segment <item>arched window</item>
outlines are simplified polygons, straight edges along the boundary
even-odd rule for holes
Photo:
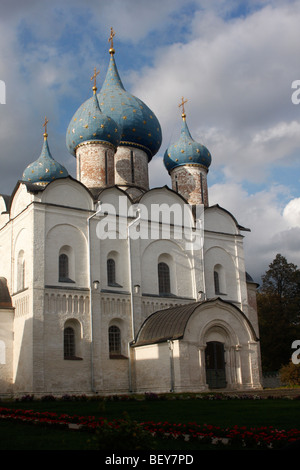
[[[66,327],[64,330],[64,359],[76,358],[75,357],[75,332],[73,328],[71,327]]]
[[[114,259],[111,259],[111,258],[107,260],[107,281],[108,285],[115,285],[116,283],[116,274],[115,263]]]
[[[122,354],[121,353],[121,334],[120,330],[117,326],[113,325],[109,327],[108,335],[109,333],[109,352],[110,356],[114,356]]]
[[[214,273],[213,271],[214,277],[214,284],[215,294],[218,295],[225,295],[226,293],[226,287],[225,272],[223,266],[219,264],[218,264],[214,266]]]
[[[24,289],[25,287],[25,265],[24,252],[25,251],[21,250],[18,255],[17,268],[17,291],[20,291]]]
[[[159,263],[158,264],[158,274],[159,294],[161,295],[165,294],[169,294],[171,293],[170,280],[170,272],[169,267],[166,263],[162,262],[161,262]]]
[[[59,251],[58,262],[58,278],[59,282],[75,283],[75,277],[76,279],[75,270],[75,262],[74,251],[71,246],[67,245],[63,245]]]

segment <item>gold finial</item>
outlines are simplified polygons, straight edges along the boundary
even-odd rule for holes
[[[186,117],[184,106],[185,102],[186,104],[188,100],[184,100],[184,97],[182,97],[182,101],[181,102],[178,106],[178,107],[182,107],[182,117],[184,121]]]
[[[47,132],[47,125],[49,121],[45,116],[45,121],[43,125],[43,126],[45,129],[45,131],[43,135],[45,140],[46,140],[48,135]]]
[[[113,39],[115,35],[115,33],[112,27],[111,28],[111,33],[109,38],[108,41],[109,42],[111,43],[111,48],[110,46],[109,52],[112,56],[115,52],[113,44]]]
[[[96,83],[96,79],[97,75],[101,72],[99,70],[98,72],[95,66],[94,71],[94,73],[91,78],[91,81],[94,80],[94,84],[93,88],[94,94],[96,93],[97,89]]]

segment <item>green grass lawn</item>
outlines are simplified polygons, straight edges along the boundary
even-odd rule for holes
[[[212,400],[186,399],[188,400],[128,401],[45,401],[21,402],[3,402],[0,406],[38,411],[52,411],[59,414],[102,417],[109,419],[120,418],[125,411],[131,418],[139,422],[146,421],[167,421],[171,423],[184,423],[193,422],[224,426],[242,425],[255,427],[264,426],[273,426],[279,429],[285,429],[300,428],[300,400],[277,399],[251,400]],[[48,426],[33,425],[0,421],[0,450],[73,450],[88,450],[88,441],[92,435],[85,432],[54,429]],[[199,449],[199,444],[168,441],[159,442],[159,449],[195,450]],[[207,448],[202,443],[200,449]]]

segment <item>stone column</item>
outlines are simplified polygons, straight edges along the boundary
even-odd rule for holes
[[[200,386],[206,389],[208,389],[208,386],[206,382],[206,374],[205,357],[205,353],[206,345],[202,345],[198,347],[199,351],[199,357],[200,377]]]

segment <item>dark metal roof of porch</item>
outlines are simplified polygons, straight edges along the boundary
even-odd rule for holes
[[[244,313],[236,306],[232,303],[224,300],[219,297],[217,297],[210,299],[177,306],[157,311],[152,314],[145,320],[136,336],[135,340],[131,344],[132,347],[136,347],[151,344],[159,343],[183,338],[188,321],[196,309],[200,306],[209,303],[219,301],[225,304],[228,304],[235,308],[248,324],[252,333],[254,339],[258,340],[257,336],[251,323]]]

